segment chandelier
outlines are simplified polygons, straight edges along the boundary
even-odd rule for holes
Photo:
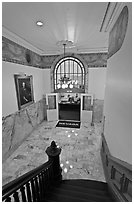
[[[58,83],[57,86],[58,89],[62,88],[63,89],[70,88],[70,89],[74,88],[74,86],[78,84],[78,81],[76,80],[74,80],[66,76],[66,73],[63,74],[65,75],[60,78]],[[69,48],[73,46],[73,42],[71,41],[65,40],[61,40],[63,41],[60,41],[56,44],[59,46],[63,46],[64,50],[64,58],[65,56],[65,48],[67,47]],[[65,66],[65,61],[64,63],[64,68]]]
[[[59,79],[59,82],[57,86],[58,89],[62,88],[63,89],[70,88],[71,89],[75,87],[76,84],[77,86],[78,82],[77,80],[73,80],[68,77],[67,78],[65,73],[64,76]]]

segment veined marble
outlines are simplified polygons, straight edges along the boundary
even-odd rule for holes
[[[46,119],[46,106],[45,99],[43,99],[41,100],[26,107],[26,108],[12,114],[6,117],[3,117],[2,122],[2,158],[4,162],[14,151],[29,135],[40,123]]]
[[[95,123],[94,127],[87,123],[82,123],[80,129],[55,127],[57,122],[56,121],[50,122],[44,121],[39,125],[37,129],[33,131],[30,135],[13,153],[3,164],[2,168],[3,168],[2,176],[3,178],[3,185],[9,182],[49,160],[45,152],[47,147],[52,143],[50,142],[54,140],[62,149],[60,157],[60,161],[63,172],[62,170],[63,179],[90,179],[102,181],[105,181],[105,179],[100,155],[102,126],[101,123]]]

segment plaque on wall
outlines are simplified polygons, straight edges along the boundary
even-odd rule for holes
[[[14,76],[16,91],[18,106],[18,108],[19,110],[33,103],[34,102],[33,89],[33,80],[32,76],[26,76],[18,75],[14,75]]]

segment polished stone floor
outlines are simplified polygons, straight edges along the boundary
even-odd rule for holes
[[[2,185],[3,185],[11,181],[29,171],[42,164],[48,160],[48,158],[45,152],[46,148],[50,145],[53,140],[62,148],[60,159],[62,170],[63,179],[89,179],[101,181],[105,181],[103,169],[100,155],[101,139],[101,129],[102,131],[101,123],[95,123],[94,128],[88,123],[82,123],[80,129],[55,127],[57,122],[56,121],[50,122],[44,121],[38,128],[31,133],[31,134],[19,147],[2,165]]]

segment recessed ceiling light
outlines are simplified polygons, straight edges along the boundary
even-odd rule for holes
[[[41,27],[42,25],[43,27],[43,22],[42,21],[38,21],[37,20],[36,25]]]

